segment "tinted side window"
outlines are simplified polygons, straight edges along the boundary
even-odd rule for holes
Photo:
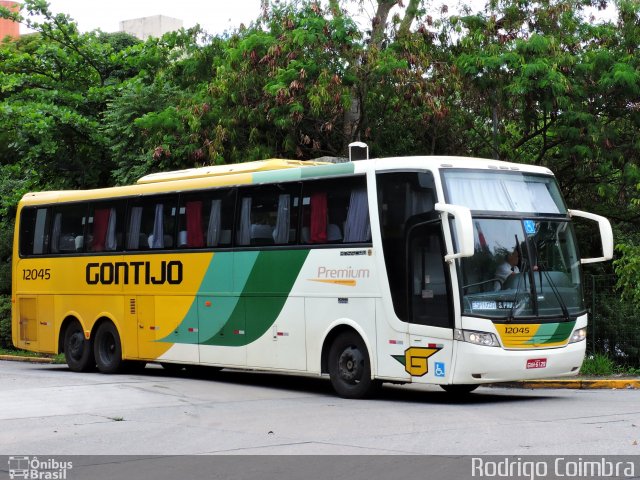
[[[308,244],[349,243],[371,242],[371,233],[365,176],[361,177],[313,181],[305,182],[303,186],[303,205],[301,239],[301,243]]]
[[[104,202],[97,202],[89,204],[89,213],[87,225],[87,235],[84,242],[86,252],[97,252],[122,251],[124,244],[125,209],[125,201],[106,201]]]
[[[40,255],[48,253],[49,235],[49,226],[51,217],[49,208],[24,208],[21,213],[20,230],[20,238],[19,242],[20,254],[24,256],[35,255]]]
[[[297,232],[299,203],[299,183],[293,184],[282,184],[243,188],[239,190],[239,213],[237,222],[236,239],[237,245],[284,245],[296,243]]]
[[[177,209],[177,195],[165,195],[167,196],[147,197],[136,198],[130,201],[127,225],[127,236],[125,246],[127,250],[171,249],[176,247],[175,232]]]
[[[73,253],[78,251],[82,251],[84,242],[84,232],[87,216],[87,204],[81,204],[61,205],[53,208],[53,212],[51,232],[51,253]]]
[[[215,190],[181,194],[179,213],[178,242],[178,248],[231,247],[233,222],[235,206],[235,190],[231,189]]]

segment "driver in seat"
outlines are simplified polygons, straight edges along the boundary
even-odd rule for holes
[[[496,267],[495,276],[496,280],[494,284],[494,290],[500,290],[507,279],[512,275],[520,272],[518,267],[519,261],[519,254],[517,248],[514,248],[512,252],[508,253],[505,257],[503,262]]]

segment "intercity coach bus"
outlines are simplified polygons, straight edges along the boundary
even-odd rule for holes
[[[333,164],[279,160],[197,168],[142,177],[135,185],[84,191],[26,193],[18,206],[13,259],[13,343],[18,348],[47,353],[63,352],[70,370],[115,373],[127,366],[157,362],[170,369],[191,365],[327,375],[338,395],[352,399],[369,395],[383,382],[436,384],[451,392],[467,392],[484,383],[578,374],[584,357],[587,320],[580,263],[610,260],[614,250],[610,224],[604,217],[566,208],[554,176],[547,168],[485,159],[429,156],[373,159]],[[592,220],[598,228],[602,250],[600,258],[579,258],[572,220],[575,216]]]

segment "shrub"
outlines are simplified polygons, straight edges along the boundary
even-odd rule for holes
[[[0,348],[13,348],[11,334],[11,295],[0,295]]]

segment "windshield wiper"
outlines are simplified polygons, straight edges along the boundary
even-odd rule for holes
[[[563,313],[563,316],[566,321],[570,321],[570,315],[566,304],[557,288],[557,287],[551,276],[546,269],[544,263],[538,263],[538,270],[542,272],[547,280],[551,289],[554,294]],[[541,287],[542,292],[542,281],[540,281]]]
[[[533,247],[535,256],[537,263],[537,269],[539,273],[540,290],[540,294],[543,294],[542,287],[542,275],[543,273],[548,282],[551,289],[559,304],[563,314],[564,319],[569,322],[570,316],[567,306],[550,275],[545,267],[546,267],[545,263],[540,261],[538,245],[536,242],[532,241],[531,243]],[[547,241],[543,239],[540,243],[542,247]]]
[[[511,323],[514,319],[514,315],[515,307],[517,303],[518,296],[520,288],[520,284],[526,272],[527,261],[522,254],[517,234],[515,235],[516,247],[517,251],[522,263],[522,270],[518,276],[518,280],[516,284],[516,288],[514,297],[507,318],[507,323]]]

